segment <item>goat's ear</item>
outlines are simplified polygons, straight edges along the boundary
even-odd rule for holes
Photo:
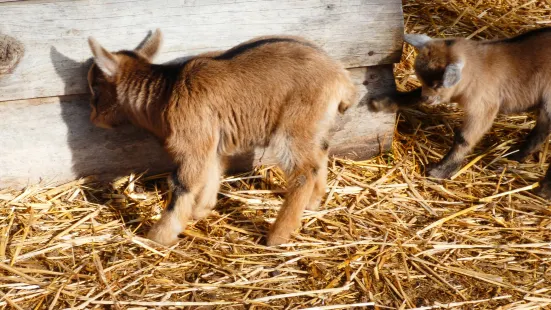
[[[117,72],[119,65],[118,61],[116,56],[111,53],[103,48],[93,37],[89,37],[88,40],[89,45],[94,56],[94,60],[96,64],[105,75],[109,77],[113,77]]]
[[[461,60],[457,62],[451,63],[447,65],[443,76],[443,86],[444,88],[448,88],[453,86],[457,84],[461,79],[461,73],[463,66],[464,68],[464,64]]]
[[[433,39],[424,34],[405,34],[404,37],[405,42],[406,42],[411,45],[418,49],[419,49],[423,48],[426,44],[432,40]]]
[[[156,55],[160,49],[162,42],[162,34],[160,29],[156,29],[150,36],[135,49],[136,52],[138,52],[149,60],[151,61]]]

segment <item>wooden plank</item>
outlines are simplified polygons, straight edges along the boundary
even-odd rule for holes
[[[100,175],[104,181],[131,172],[142,172],[149,168],[150,173],[168,171],[173,165],[157,140],[148,134],[131,126],[109,130],[94,127],[89,120],[89,105],[87,96],[66,96],[27,100],[11,101],[0,103],[0,114],[2,118],[0,125],[0,188],[10,187],[17,188],[43,180],[48,182],[59,183],[90,175]],[[365,104],[368,96],[395,89],[391,65],[377,67],[352,69],[351,72],[363,99],[358,107],[350,110],[338,119],[331,145],[331,152],[340,156],[357,159],[363,159],[376,154],[382,149],[388,150],[392,141],[395,114],[369,113]],[[274,163],[269,151],[257,150],[255,157],[239,156],[233,161],[233,170],[249,169],[251,164],[265,164]]]
[[[0,80],[0,101],[87,93],[85,69],[89,66],[84,62],[92,56],[86,40],[88,36],[95,36],[109,50],[131,49],[144,39],[148,31],[160,27],[164,33],[165,41],[158,62],[163,62],[179,57],[188,56],[210,50],[225,49],[258,35],[275,34],[295,34],[309,38],[324,48],[329,54],[342,61],[348,67],[358,67],[397,62],[400,57],[403,33],[402,9],[400,0],[358,0],[331,2],[320,0],[173,0],[96,0],[92,1],[19,1],[0,4],[0,33],[11,35],[24,43],[27,53],[14,73]]]

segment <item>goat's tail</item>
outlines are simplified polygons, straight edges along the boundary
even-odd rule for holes
[[[341,100],[338,107],[338,111],[342,114],[347,110],[352,107],[358,104],[357,91],[356,87],[352,81],[350,77],[349,72],[345,70],[345,74],[341,82],[340,89],[341,87]]]

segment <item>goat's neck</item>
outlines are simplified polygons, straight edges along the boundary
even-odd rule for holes
[[[168,131],[165,117],[165,113],[175,80],[173,72],[168,68],[164,68],[161,66],[153,65],[149,68],[143,68],[129,73],[125,83],[122,83],[118,93],[124,98],[118,98],[123,104],[129,118],[133,123],[150,131],[163,140],[166,136]]]

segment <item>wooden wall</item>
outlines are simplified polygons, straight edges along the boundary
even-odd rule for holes
[[[275,34],[291,34],[302,35],[323,47],[329,54],[343,62],[351,71],[364,100],[376,93],[386,92],[394,88],[391,63],[399,61],[402,46],[403,26],[401,0],[330,1],[318,0],[261,0],[257,1],[201,0],[171,1],[149,0],[43,1],[17,1],[0,3],[0,32],[10,35],[22,41],[26,48],[26,55],[13,73],[0,79],[0,187],[19,187],[42,180],[57,183],[96,173],[106,179],[133,171],[159,172],[170,168],[171,164],[156,140],[146,133],[130,126],[115,130],[106,130],[93,127],[88,120],[89,112],[86,82],[86,73],[91,57],[86,38],[92,35],[107,48],[113,50],[135,48],[145,37],[147,32],[158,27],[163,31],[165,41],[158,63],[210,50],[225,49],[258,35]],[[394,114],[370,114],[364,104],[339,119],[332,142],[332,154],[359,159],[366,158],[390,147],[394,122]],[[244,168],[253,163],[259,163],[260,156],[247,158],[238,157],[233,168]],[[269,154],[262,157],[262,163],[271,163]]]

